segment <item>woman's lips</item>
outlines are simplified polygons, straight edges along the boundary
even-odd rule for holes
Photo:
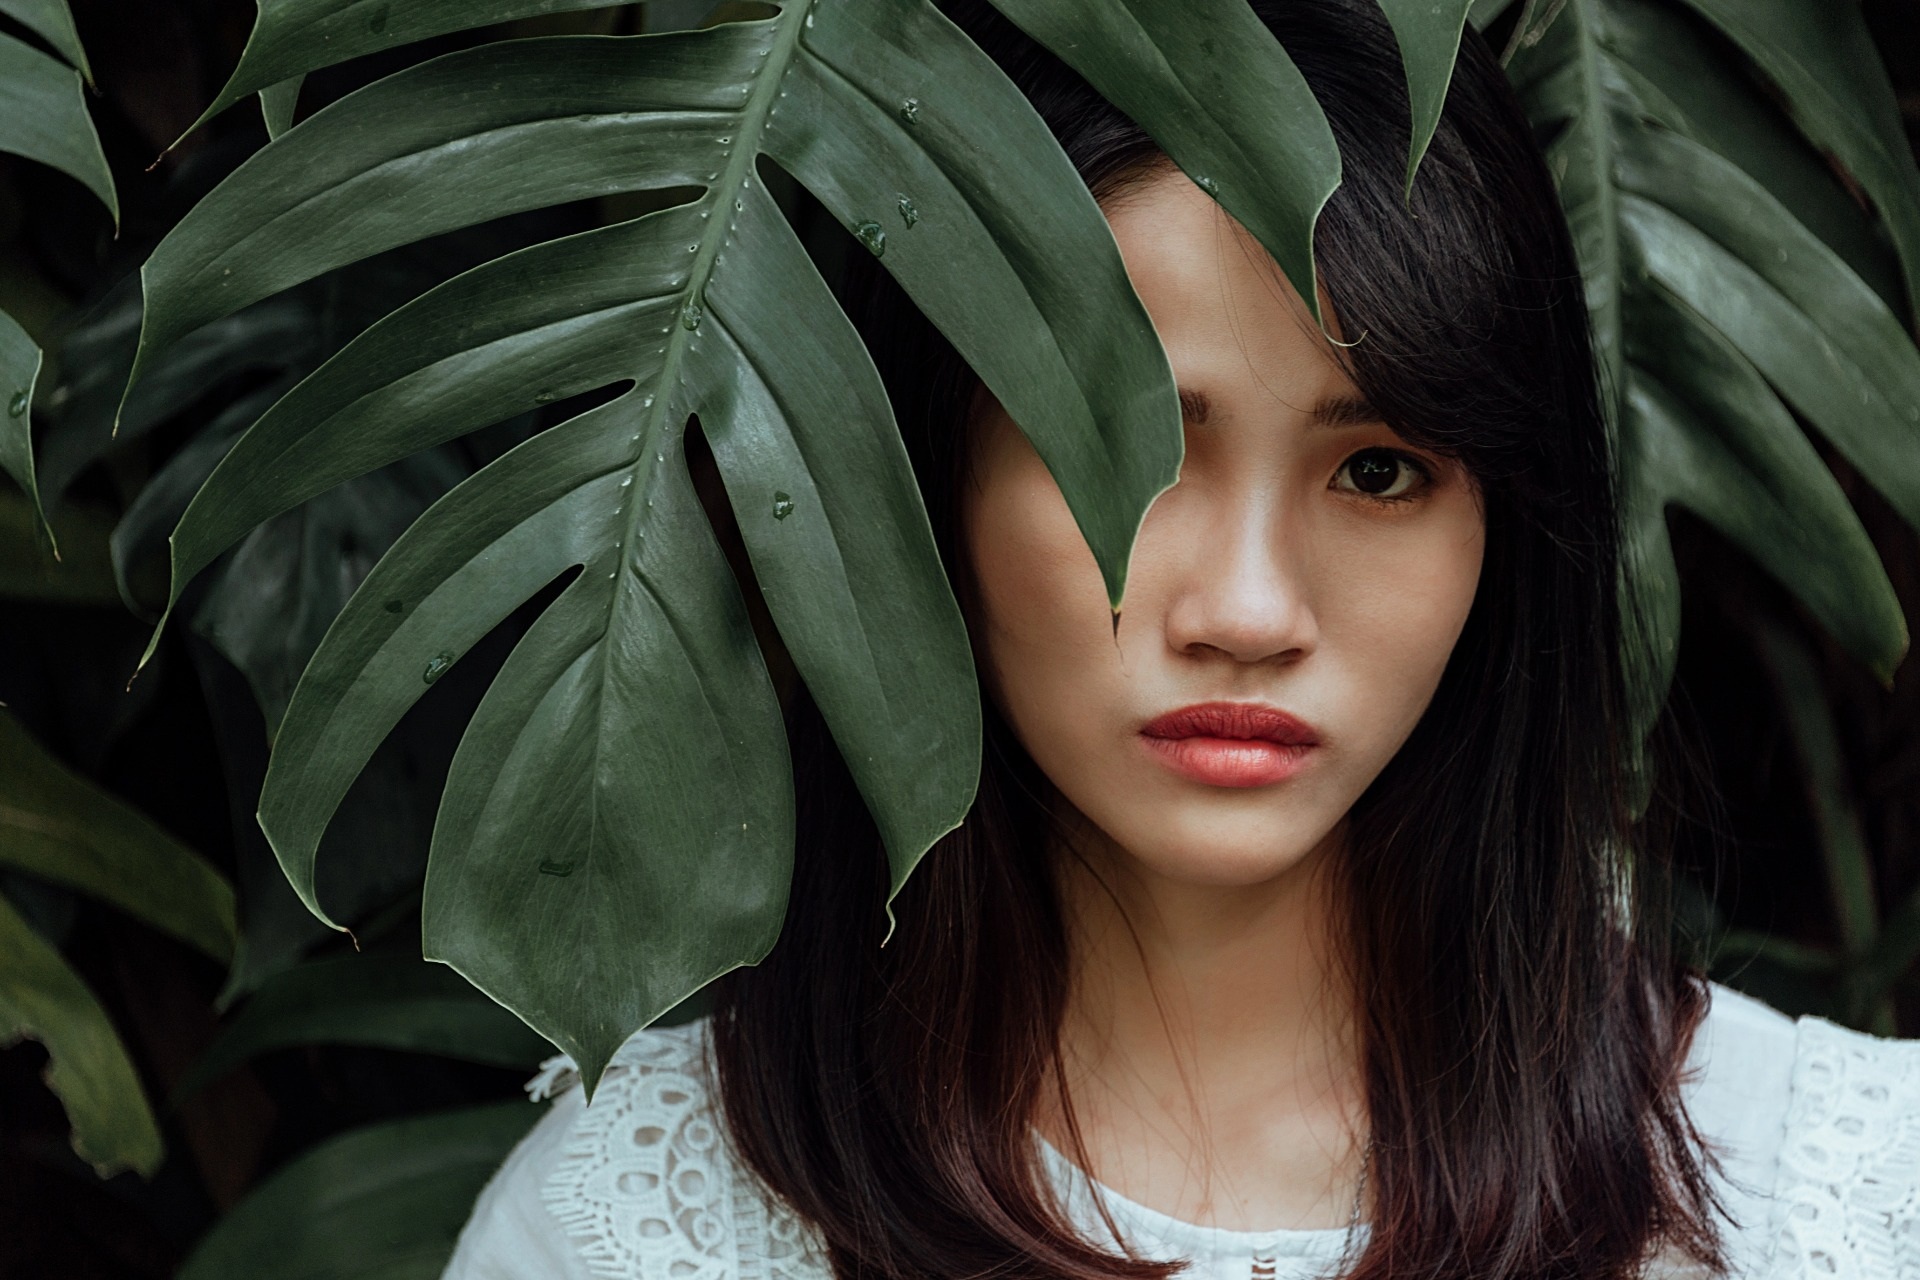
[[[1158,760],[1180,775],[1208,785],[1246,788],[1278,783],[1299,773],[1320,741],[1310,725],[1276,709],[1256,704],[1217,702],[1184,707],[1155,718],[1140,730],[1142,743]]]

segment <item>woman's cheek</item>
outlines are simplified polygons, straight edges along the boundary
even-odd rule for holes
[[[1322,558],[1321,570],[1339,581],[1317,594],[1323,602],[1322,621],[1326,656],[1344,659],[1350,691],[1370,705],[1372,725],[1355,726],[1391,737],[1396,750],[1432,699],[1470,611],[1479,579],[1484,541],[1478,509],[1468,494],[1458,494],[1404,529],[1385,528],[1376,538],[1349,540],[1343,551]]]

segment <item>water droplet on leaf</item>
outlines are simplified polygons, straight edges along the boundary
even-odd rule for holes
[[[919,221],[919,214],[917,208],[909,196],[900,193],[897,202],[897,207],[904,223],[910,229]]]
[[[436,655],[427,662],[423,672],[423,683],[431,684],[435,682],[448,671],[454,663],[454,656],[447,651]]]
[[[875,257],[883,256],[886,248],[886,234],[882,227],[876,222],[870,220],[861,222],[854,227],[854,234]]]
[[[538,868],[539,874],[563,878],[573,873],[577,865],[573,860],[563,861],[548,859],[540,863]]]
[[[1206,176],[1200,176],[1195,179],[1196,184],[1209,195],[1217,197],[1219,188],[1217,182],[1213,178]]]
[[[404,602],[400,600],[391,600],[384,603],[384,608],[386,612],[393,614],[399,614],[403,612],[405,608]]]
[[[10,417],[18,418],[23,416],[27,413],[30,403],[29,393],[24,389],[19,389],[11,398],[8,405],[8,413]]]
[[[383,34],[387,28],[390,14],[388,4],[381,4],[370,13],[368,19],[368,30],[375,35]]]
[[[773,517],[777,520],[783,520],[793,513],[795,505],[788,494],[783,491],[775,491],[773,496],[772,511]]]
[[[681,326],[688,331],[697,331],[703,321],[703,310],[699,303],[692,299],[688,299],[681,308],[680,319]]]
[[[899,112],[900,118],[909,125],[917,124],[917,119],[921,104],[917,98],[909,97],[904,100]]]
[[[551,403],[558,398],[557,393],[550,389],[544,389],[536,394],[535,399],[536,403],[541,404],[546,404]]]

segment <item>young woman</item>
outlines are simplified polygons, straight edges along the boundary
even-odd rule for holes
[[[954,6],[962,23],[1028,93],[1098,197],[1182,387],[1187,454],[1179,483],[1147,515],[1118,624],[1060,493],[1016,426],[871,264],[844,291],[886,374],[974,641],[990,715],[980,798],[968,822],[932,850],[886,920],[880,843],[817,715],[801,697],[792,714],[801,789],[799,862],[784,936],[767,963],[724,981],[711,1019],[633,1039],[588,1107],[562,1061],[535,1085],[559,1099],[483,1194],[448,1273],[451,1280],[790,1280],[994,1277],[1441,1280],[1705,1275],[1872,1278],[1920,1275],[1920,1049],[1785,1017],[1689,974],[1665,951],[1654,870],[1629,820],[1614,493],[1577,268],[1546,169],[1498,66],[1469,31],[1445,116],[1407,206],[1400,188],[1408,115],[1398,51],[1374,0],[1269,0],[1256,4],[1319,95],[1339,139],[1347,175],[1317,234],[1329,328],[1323,333],[1257,243],[1094,92],[982,6]]]

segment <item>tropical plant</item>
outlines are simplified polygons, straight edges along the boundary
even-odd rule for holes
[[[232,846],[185,826],[239,885],[237,954],[229,897],[225,1031],[158,1071],[146,991],[99,987],[99,938],[77,946],[67,886],[155,921],[182,885],[226,892],[181,846],[80,776],[101,770],[33,689],[20,713],[64,764],[8,721],[0,745],[0,879],[46,965],[0,973],[66,973],[76,1033],[47,1039],[81,1145],[151,1169],[159,1131],[266,1086],[282,1107],[273,1151],[305,1149],[201,1240],[187,1275],[253,1276],[267,1239],[277,1268],[314,1276],[435,1275],[484,1175],[538,1112],[488,1106],[543,1054],[543,1038],[420,951],[448,959],[586,1063],[710,975],[764,949],[786,885],[783,646],[836,721],[900,878],[971,797],[973,676],[875,374],[811,263],[875,251],[1035,434],[1120,600],[1132,530],[1179,456],[1165,369],[1085,193],[1004,82],[920,0],[722,5],[711,30],[632,37],[699,21],[705,0],[610,8],[585,0],[260,0],[251,39],[196,131],[162,163],[170,191],[201,189],[254,148],[256,93],[273,139],[185,217],[147,264],[144,300],[121,274],[170,223],[140,171],[190,111],[136,152],[101,118],[133,238],[66,282],[90,303],[63,325],[0,274],[0,296],[46,349],[51,370],[30,393],[39,458],[26,457],[27,420],[0,419],[0,462],[31,487],[0,499],[0,696],[21,700],[27,671],[118,691],[134,660],[64,639],[136,628],[126,609],[175,617],[122,707],[73,691],[74,715],[150,724],[226,778]],[[1714,776],[1787,826],[1738,850],[1740,865],[1808,905],[1785,919],[1708,877],[1697,912],[1718,975],[1790,1007],[1912,1033],[1920,898],[1899,854],[1920,816],[1920,702],[1880,690],[1906,645],[1896,596],[1920,580],[1915,524],[1915,176],[1857,7],[1802,0],[1477,0],[1469,18],[1501,49],[1552,160],[1580,246],[1630,501],[1644,724],[1676,671],[1728,749]],[[1069,59],[1262,240],[1308,299],[1312,221],[1340,176],[1331,138],[1288,60],[1236,0],[1167,8],[1134,0],[1005,0],[1000,9]],[[1382,0],[1408,60],[1410,182],[1442,99],[1467,0]],[[112,862],[8,835],[21,778],[60,779],[58,821],[154,835],[170,852]],[[60,0],[0,0],[0,33],[61,73],[58,119],[86,122],[78,48]],[[74,649],[65,666],[7,669],[23,627]],[[690,491],[687,450],[712,453],[724,489]],[[110,91],[113,50],[80,18]],[[656,783],[624,798],[615,759]],[[253,1178],[247,1164],[212,1195],[226,1206]],[[0,106],[24,83],[0,57]],[[861,727],[846,712],[885,705],[891,718]],[[352,928],[357,955],[307,910]],[[177,802],[220,805],[218,785]]]
[[[221,961],[230,961],[235,937],[231,887],[204,860],[135,811],[61,766],[6,710],[0,710],[0,868],[99,898]],[[124,1168],[150,1175],[163,1157],[159,1129],[123,1043],[95,995],[24,911],[0,895],[0,1046],[31,1038],[43,1043],[49,1056],[45,1080],[67,1109],[75,1151],[104,1175]],[[117,216],[115,186],[84,100],[82,82],[89,68],[65,0],[0,0],[0,12],[23,24],[68,60],[64,62],[5,32],[0,32],[0,149],[51,166],[79,179]],[[52,571],[35,563],[28,549],[39,536],[52,551],[52,533],[36,486],[30,434],[32,407],[44,353],[19,321],[0,309],[0,466],[19,483],[29,501],[33,524],[0,530],[0,590],[66,599],[98,596],[106,559],[96,555]]]
[[[1511,21],[1510,70],[1533,119],[1552,139],[1547,147],[1579,249],[1626,482],[1635,593],[1646,628],[1640,714],[1649,722],[1664,698],[1679,646],[1680,581],[1668,543],[1667,508],[1691,510],[1761,564],[1839,644],[1889,683],[1910,639],[1900,602],[1865,528],[1819,453],[1816,438],[1842,457],[1913,528],[1920,528],[1920,357],[1909,328],[1920,293],[1920,175],[1858,9],[1785,0],[1690,0],[1686,8],[1649,0],[1529,1]],[[1887,969],[1860,838],[1834,823],[1834,751],[1798,640],[1763,628],[1768,667],[1790,669],[1780,688],[1807,767],[1826,782],[1815,803],[1841,930],[1841,1011],[1890,1024]],[[1770,950],[1764,937],[1733,938],[1735,953]],[[1730,59],[1716,33],[1747,56]]]
[[[91,74],[66,0],[0,0],[0,12],[39,36],[68,61],[64,62],[0,30],[0,150],[49,165],[80,180],[118,217],[118,204],[113,179],[85,104],[82,81]],[[34,477],[31,434],[31,409],[43,358],[41,348],[16,318],[0,309],[0,396],[5,402],[5,414],[0,419],[0,465],[30,497],[41,533],[48,532]]]
[[[391,246],[535,205],[617,190],[698,187],[685,204],[508,256],[463,275],[385,318],[275,405],[233,446],[174,533],[174,592],[252,525],[351,476],[535,405],[618,383],[628,388],[467,481],[410,528],[334,623],[278,726],[261,820],[301,898],[320,916],[313,856],[329,815],[383,736],[416,699],[512,608],[565,574],[578,573],[514,652],[466,733],[441,805],[423,904],[425,945],[581,1060],[590,1083],[621,1040],[718,974],[765,953],[782,917],[791,856],[791,795],[780,713],[735,586],[682,464],[684,426],[697,413],[779,636],[823,711],[883,833],[897,889],[921,853],[965,814],[978,768],[978,699],[963,631],[876,374],[759,176],[762,154],[798,178],[889,269],[1007,405],[1056,475],[1120,606],[1127,551],[1148,502],[1172,480],[1181,450],[1171,376],[1093,201],[1017,90],[929,3],[807,3],[698,32],[608,40],[549,38],[483,46],[412,67],[317,114],[264,149],[188,215],[142,269],[148,305],[135,374],[172,341],[283,288]],[[1206,25],[1152,6],[1013,4],[1002,6],[1143,120],[1172,156],[1264,240],[1312,299],[1311,223],[1338,173],[1326,124],[1284,52],[1238,0],[1209,4]],[[247,54],[214,109],[355,53],[549,6],[414,5],[403,27],[343,1],[263,6]],[[1425,143],[1466,14],[1435,26],[1396,4],[1425,115],[1413,156]]]

